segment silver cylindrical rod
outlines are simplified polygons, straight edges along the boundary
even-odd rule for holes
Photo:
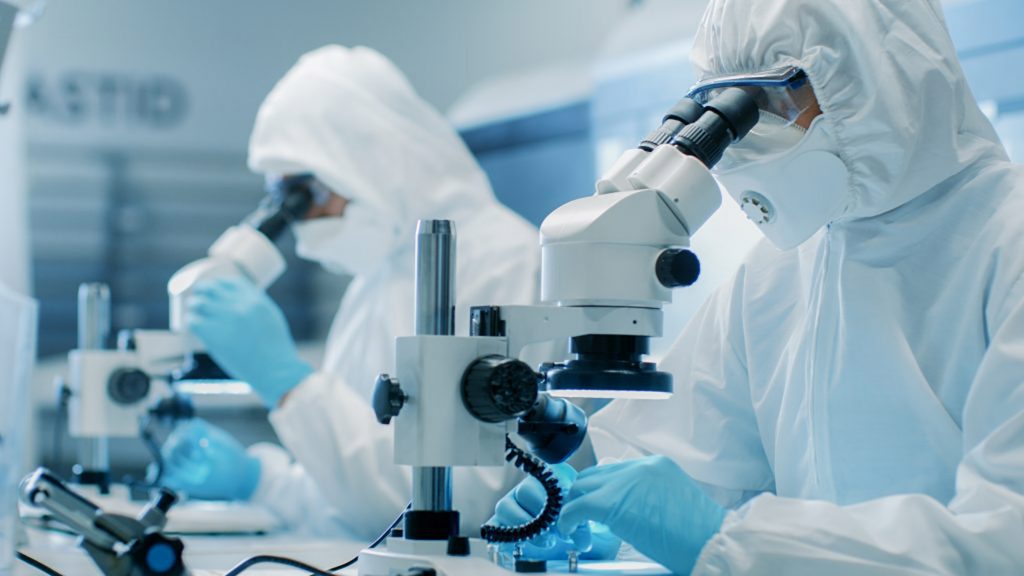
[[[77,320],[78,338],[78,349],[83,350],[97,350],[107,348],[111,327],[111,295],[108,285],[101,283],[84,283],[79,285],[78,296],[78,316]],[[107,471],[110,467],[108,438],[104,437],[83,439],[79,446],[79,462],[87,471]]]
[[[452,483],[450,467],[414,467],[413,475],[412,509],[422,511],[452,511]]]
[[[78,349],[85,350],[104,349],[107,345],[111,327],[111,297],[109,287],[102,283],[84,283],[79,285],[78,296],[78,317],[77,321],[78,335]]]
[[[419,335],[455,335],[455,228],[453,222],[446,220],[421,220],[417,226],[416,255],[415,332]],[[415,467],[413,471],[412,510],[452,511],[452,484],[450,467]]]
[[[453,222],[446,220],[421,220],[417,227],[416,254],[415,330],[416,335],[454,335],[455,293],[455,227]]]

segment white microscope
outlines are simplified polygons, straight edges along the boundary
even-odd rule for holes
[[[219,277],[245,276],[261,288],[268,287],[285,272],[286,262],[274,243],[290,224],[308,211],[318,193],[311,178],[296,177],[292,179],[241,224],[229,228],[211,246],[206,257],[188,264],[176,272],[169,281],[170,313],[169,330],[131,330],[119,334],[116,348],[109,348],[111,318],[109,289],[103,284],[82,284],[78,297],[78,348],[69,352],[69,435],[84,440],[74,478],[80,484],[99,486],[100,493],[107,494],[110,484],[108,438],[133,437],[140,435],[140,420],[157,411],[170,416],[190,417],[191,405],[172,393],[171,384],[178,381],[226,379],[225,375],[202,349],[196,338],[188,333],[185,319],[187,299],[195,285],[201,281]]]
[[[690,238],[720,206],[721,192],[709,169],[718,162],[727,146],[743,138],[759,119],[754,99],[741,89],[729,89],[704,106],[687,99],[680,101],[637,149],[626,152],[597,184],[597,194],[565,204],[547,217],[541,227],[542,267],[541,306],[474,307],[471,316],[471,337],[454,337],[454,226],[448,221],[421,221],[417,241],[416,335],[396,339],[396,379],[382,374],[375,389],[374,407],[382,424],[395,420],[395,463],[413,467],[413,495],[401,529],[392,533],[384,548],[363,550],[357,565],[361,576],[439,575],[452,576],[546,571],[545,563],[516,558],[509,567],[489,544],[523,542],[551,527],[559,513],[563,497],[545,462],[563,461],[578,445],[582,424],[556,397],[621,398],[665,398],[672,394],[672,377],[644,360],[650,338],[662,335],[662,306],[672,300],[672,288],[691,285],[700,273],[698,257],[686,249]],[[479,539],[458,534],[458,512],[452,509],[451,466],[501,466],[506,458],[539,479],[548,491],[548,504],[537,519],[520,527],[483,526]],[[539,372],[515,358],[530,343],[569,339],[574,359],[541,365]],[[541,460],[530,456],[509,441],[512,431],[524,438]]]

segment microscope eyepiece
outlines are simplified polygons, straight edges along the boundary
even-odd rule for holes
[[[742,139],[759,120],[759,112],[756,102],[752,96],[740,88],[731,88],[724,91],[705,106],[705,111],[699,119],[683,128],[672,142],[684,154],[694,156],[710,169],[720,160],[726,148],[734,142]]]
[[[683,98],[672,107],[665,115],[660,126],[648,134],[638,147],[643,150],[650,152],[659,146],[670,142],[682,131],[684,127],[700,119],[705,111],[704,107],[691,98]]]
[[[286,178],[281,180],[253,219],[252,225],[262,234],[271,240],[275,240],[294,222],[305,216],[315,203],[316,195],[314,188],[316,184],[315,178],[311,174],[297,177]]]

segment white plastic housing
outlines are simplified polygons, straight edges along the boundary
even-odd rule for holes
[[[655,263],[660,252],[667,247],[688,245],[687,230],[663,196],[654,189],[589,196],[563,205],[548,216],[541,228],[542,264],[541,299],[545,303],[567,306],[581,305],[659,307],[665,302],[671,302],[671,292],[656,280]]]
[[[506,425],[485,423],[478,420],[465,409],[461,395],[461,383],[464,371],[479,357],[495,354],[504,354],[508,343],[502,338],[436,336],[414,336],[396,338],[396,373],[401,389],[408,396],[404,406],[395,420],[395,463],[399,465],[444,467],[449,466],[503,466]]]
[[[596,181],[596,194],[605,194],[623,191],[633,190],[627,179],[644,160],[649,152],[638,148],[634,148],[623,153],[609,169]]]
[[[111,374],[121,368],[141,368],[133,352],[112,350],[74,350],[69,353],[69,377],[71,392],[68,409],[70,436],[77,438],[134,437],[139,433],[138,419],[156,399],[162,396],[163,391],[162,384],[152,380],[149,393],[145,399],[127,406],[116,403],[109,397],[107,386]]]
[[[721,205],[721,193],[716,181],[707,168],[696,158],[684,154],[672,145],[662,145],[649,154],[646,159],[627,179],[633,189],[651,189],[662,193],[676,210],[678,216],[683,222],[689,236],[693,236],[707,221]]]
[[[251,226],[239,225],[227,229],[208,250],[208,257],[189,263],[174,274],[168,283],[168,292],[170,299],[170,330],[177,332],[185,332],[185,316],[187,299],[195,285],[203,280],[221,277],[244,276],[261,288],[266,288],[284,273],[286,266],[285,260],[275,244]]]

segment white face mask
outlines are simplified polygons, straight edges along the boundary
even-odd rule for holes
[[[294,223],[292,228],[296,238],[296,254],[303,259],[314,261],[333,273],[359,276],[371,274],[385,263],[395,247],[398,230],[394,223],[378,216],[375,211],[357,202],[351,202],[346,207],[342,217],[327,217]]]
[[[797,126],[780,126],[755,137],[752,142],[741,141],[734,150],[727,151],[728,158],[716,168],[715,175],[720,183],[772,243],[784,251],[804,242],[822,227],[837,219],[847,211],[850,201],[847,167],[838,156],[838,148],[827,124],[820,115],[801,138],[796,138],[805,131]]]

